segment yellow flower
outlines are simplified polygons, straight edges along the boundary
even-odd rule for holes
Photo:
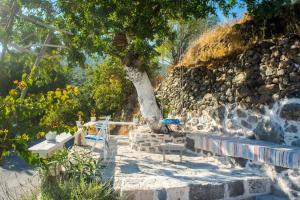
[[[11,89],[9,92],[10,95],[13,96],[17,96],[17,90],[15,89]]]
[[[74,93],[77,94],[79,93],[79,91],[78,87],[74,87]]]
[[[22,134],[22,139],[26,141],[29,141],[29,136],[26,134]]]
[[[37,133],[37,138],[40,138],[45,136],[45,132],[41,131]]]
[[[68,90],[69,90],[73,87],[71,85],[67,85],[66,88]]]

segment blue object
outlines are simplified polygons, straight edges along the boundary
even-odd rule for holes
[[[181,124],[179,119],[171,119],[168,118],[160,120],[160,123],[165,124],[173,124],[180,125]]]
[[[74,144],[74,137],[71,138],[73,139],[71,139],[64,144],[65,148],[70,149],[71,149]]]
[[[99,124],[101,123],[97,124],[96,125],[95,124],[96,128],[100,129],[105,127],[105,125],[103,123]]]
[[[97,140],[97,135],[87,135],[86,134],[85,139],[91,140],[95,140],[94,141],[96,140],[101,141],[99,140],[103,140],[103,138],[101,135]]]

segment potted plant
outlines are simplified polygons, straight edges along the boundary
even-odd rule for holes
[[[56,142],[56,140],[57,132],[55,131],[49,131],[45,136],[45,137],[48,143],[49,142]]]
[[[81,127],[83,123],[83,120],[82,119],[84,114],[82,114],[84,113],[80,111],[77,113],[78,119],[76,122],[77,127]]]
[[[92,109],[91,112],[91,121],[94,122],[96,121],[96,113],[95,109]]]
[[[140,123],[139,122],[139,116],[140,118],[139,113],[135,113],[137,114],[133,114],[133,122],[136,124]]]

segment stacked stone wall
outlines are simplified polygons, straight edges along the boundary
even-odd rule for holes
[[[261,41],[254,44],[241,53],[216,61],[211,64],[203,63],[191,68],[175,68],[162,82],[157,91],[157,96],[164,104],[164,110],[169,110],[169,117],[181,117],[185,123],[185,131],[196,132],[215,133],[254,138],[287,145],[300,146],[300,62],[300,35],[290,34],[276,39]]]
[[[139,151],[144,151],[149,152],[158,153],[162,152],[160,145],[163,143],[169,143],[184,144],[185,142],[185,138],[186,134],[184,133],[180,133],[160,134],[156,134],[151,132],[147,129],[143,129],[143,127],[140,127],[140,128],[132,130],[129,133],[129,140],[131,148],[136,150]]]

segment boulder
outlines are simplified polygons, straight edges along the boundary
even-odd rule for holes
[[[298,131],[297,127],[295,125],[292,125],[288,126],[285,130],[286,132],[297,133]]]
[[[290,103],[292,104],[288,104],[283,107],[280,114],[280,117],[287,120],[300,121],[300,103]]]
[[[247,114],[243,111],[241,109],[237,109],[236,112],[238,117],[241,118],[246,118],[247,116]]]
[[[270,119],[265,119],[258,123],[257,127],[253,130],[255,138],[259,140],[263,140],[276,143],[283,143],[284,139],[284,132],[282,127],[277,123],[269,120]]]
[[[296,140],[295,140],[290,144],[293,146],[300,147],[300,139]]]
[[[259,87],[258,90],[259,93],[262,94],[269,93],[273,93],[277,91],[278,90],[278,86],[275,84],[267,84],[269,85],[264,85]]]
[[[241,124],[244,125],[242,126],[248,129],[252,129],[252,127],[249,123],[244,120],[241,120]]]
[[[243,83],[246,79],[246,74],[244,73],[240,73],[236,75],[233,80],[233,83],[239,84]]]

